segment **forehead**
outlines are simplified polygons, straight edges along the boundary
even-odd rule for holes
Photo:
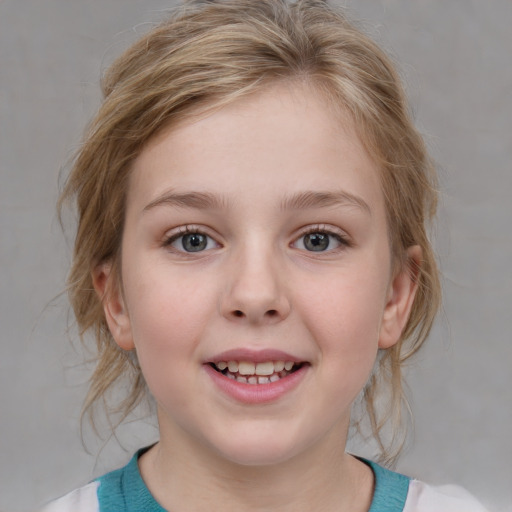
[[[358,137],[349,116],[334,111],[317,91],[304,85],[277,84],[209,113],[198,113],[164,130],[152,139],[134,162],[128,196],[128,208],[133,200],[147,204],[170,188],[211,191],[224,196],[239,196],[256,189],[261,195],[261,200],[296,190],[331,190],[335,188],[347,189],[346,192],[364,196],[372,203],[382,203],[379,179],[377,168]]]

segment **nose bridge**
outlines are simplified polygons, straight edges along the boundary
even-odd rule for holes
[[[243,243],[235,249],[228,271],[227,287],[223,305],[223,314],[229,318],[243,320],[253,323],[270,323],[282,320],[288,315],[290,308],[289,298],[286,290],[285,279],[280,256],[274,245],[261,234],[253,233],[245,238]]]

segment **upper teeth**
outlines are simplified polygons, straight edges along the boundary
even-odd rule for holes
[[[268,376],[283,371],[283,370],[290,371],[294,364],[292,361],[270,361],[257,363],[245,361],[221,361],[214,364],[221,372],[227,368],[231,373],[238,373],[241,375],[253,375]]]

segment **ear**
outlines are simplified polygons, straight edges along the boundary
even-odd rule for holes
[[[114,274],[111,263],[102,263],[95,268],[92,272],[92,279],[94,288],[102,303],[106,320],[112,336],[119,347],[125,350],[131,350],[135,348],[132,335],[130,319],[126,308],[118,280]]]
[[[407,254],[407,261],[394,276],[389,286],[387,301],[384,312],[380,329],[379,344],[379,348],[384,349],[390,348],[398,342],[408,320],[418,286],[417,282],[418,270],[421,264],[422,251],[419,245],[408,247]]]

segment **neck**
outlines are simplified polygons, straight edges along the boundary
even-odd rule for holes
[[[368,510],[373,492],[373,475],[370,468],[344,452],[345,440],[343,433],[333,432],[329,437],[308,450],[283,462],[264,466],[248,466],[237,464],[223,458],[192,441],[176,442],[175,438],[168,441],[164,435],[159,443],[140,458],[139,464],[143,478],[155,498],[164,508],[178,512],[185,510],[204,511],[211,510],[214,502],[215,508],[229,512],[243,510],[249,512],[282,512],[337,511],[364,512]]]

